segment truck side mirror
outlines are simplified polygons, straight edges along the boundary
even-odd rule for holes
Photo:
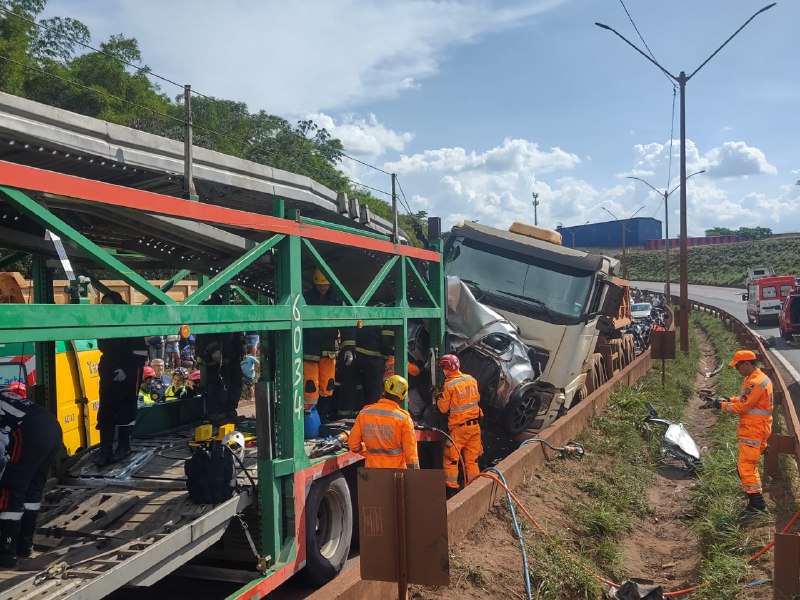
[[[610,280],[604,280],[602,284],[604,288],[602,292],[602,297],[598,313],[604,317],[613,318],[617,316],[624,297],[624,288],[614,283]]]

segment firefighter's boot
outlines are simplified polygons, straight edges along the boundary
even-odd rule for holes
[[[748,494],[748,504],[740,514],[740,521],[745,522],[749,521],[759,514],[767,514],[767,507],[764,499],[762,493],[758,493]]]
[[[17,561],[17,540],[20,529],[20,520],[0,519],[0,568],[9,569],[16,567]]]
[[[117,447],[112,456],[111,461],[113,463],[119,462],[131,455],[132,451],[130,444],[131,435],[133,429],[133,425],[119,425],[117,433]]]
[[[98,456],[95,462],[98,467],[102,468],[108,466],[112,461],[115,427],[113,426],[104,426],[99,428],[100,440]]]
[[[20,522],[20,528],[18,536],[16,548],[18,557],[27,558],[31,557],[33,546],[33,540],[36,529],[39,514],[39,510],[26,510],[24,513]]]

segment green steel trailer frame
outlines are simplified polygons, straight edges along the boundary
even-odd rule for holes
[[[440,241],[433,251],[392,243],[388,237],[346,226],[304,221],[296,211],[285,214],[283,202],[277,199],[269,216],[137,190],[0,161],[0,245],[11,253],[0,259],[0,268],[24,254],[33,255],[34,304],[0,304],[0,343],[35,342],[38,368],[34,397],[52,407],[54,342],[62,340],[156,335],[187,323],[194,334],[259,330],[267,338],[274,361],[274,381],[263,381],[270,369],[265,367],[257,389],[256,418],[258,437],[257,466],[258,552],[266,569],[231,597],[260,598],[305,565],[306,556],[304,502],[315,480],[354,464],[360,457],[347,452],[321,460],[310,460],[304,446],[302,358],[303,328],[379,325],[394,329],[397,372],[406,375],[407,328],[409,320],[424,320],[430,328],[432,345],[440,348],[444,333],[444,290]],[[54,234],[61,238],[75,273],[85,275],[98,285],[100,277],[121,278],[148,298],[142,305],[52,304],[52,273],[64,264],[49,241]],[[194,536],[188,535],[169,549],[170,560],[153,565],[145,578],[141,564],[125,576],[123,564],[115,573],[116,584],[151,584],[181,562],[180,556]],[[301,293],[314,267],[322,271],[343,299],[343,306],[306,306]],[[169,282],[160,288],[152,285],[142,271],[155,268],[175,270],[173,282],[193,272],[200,280],[198,289],[181,303],[168,296]],[[162,227],[149,234],[148,223],[167,216],[175,223],[175,237],[165,236]],[[213,294],[223,293],[231,304],[204,304]],[[98,597],[84,589],[82,598]],[[225,530],[217,524],[218,537]]]

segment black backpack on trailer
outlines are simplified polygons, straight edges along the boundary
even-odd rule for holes
[[[192,448],[192,456],[185,462],[185,472],[187,479],[187,488],[190,500],[198,504],[216,504],[231,498],[235,487],[235,472],[232,452],[218,440],[212,440],[209,445],[205,444]]]

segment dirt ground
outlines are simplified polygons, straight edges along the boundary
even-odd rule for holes
[[[697,485],[695,477],[679,466],[666,464],[660,467],[649,488],[650,513],[621,541],[623,552],[621,572],[634,579],[649,581],[662,585],[665,591],[680,590],[699,582],[697,567],[701,558],[698,534],[691,525],[691,491]],[[462,600],[488,598],[516,600],[526,598],[520,550],[504,499],[473,528],[462,542],[451,548],[451,586],[447,588],[430,588],[412,586],[410,597],[417,600]],[[532,475],[532,479],[514,491],[549,533],[580,547],[580,542],[572,530],[568,512],[563,508],[582,499],[582,493],[574,483],[585,475],[586,468],[583,462],[555,460]],[[699,409],[700,402],[695,395],[684,414],[684,424],[704,453],[712,452],[710,427],[718,417],[716,411]],[[765,498],[774,509],[779,526],[788,521],[791,496],[789,486],[778,480],[765,482]],[[718,361],[707,339],[698,331],[702,350],[695,386],[696,390],[710,385],[703,373],[713,370]],[[768,522],[762,527],[749,529],[749,547],[760,548],[771,539],[772,526]],[[768,552],[752,569],[750,581],[771,578],[772,553]],[[767,585],[743,592],[741,598],[764,600],[772,598],[772,587]],[[529,556],[532,576],[535,576],[535,557]],[[520,523],[526,518],[519,514]]]

